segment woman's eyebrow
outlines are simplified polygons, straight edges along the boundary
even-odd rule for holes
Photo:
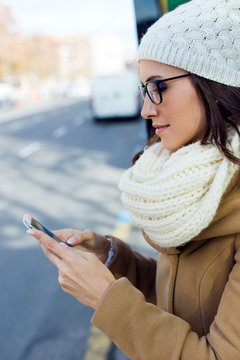
[[[150,76],[149,79],[148,77],[146,81],[150,81],[155,79],[158,78],[162,78],[162,76],[158,75],[152,75],[154,76]]]
[[[149,77],[146,79],[146,82],[157,79],[162,79],[162,76],[158,75],[153,75]],[[142,84],[144,83],[142,82],[141,82]]]

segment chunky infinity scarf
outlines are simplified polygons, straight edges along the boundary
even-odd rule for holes
[[[130,212],[134,223],[143,230],[152,242],[162,247],[170,247],[183,245],[195,237],[211,223],[224,193],[238,167],[224,157],[215,145],[202,145],[198,142],[183,147],[172,153],[162,147],[160,142],[148,147],[135,164],[124,173],[118,186],[122,192],[122,202]],[[231,147],[235,155],[239,157],[239,138],[236,134],[230,138]]]

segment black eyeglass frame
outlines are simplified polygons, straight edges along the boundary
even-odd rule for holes
[[[159,84],[163,83],[167,81],[179,79],[184,77],[191,76],[191,75],[192,74],[189,73],[185,74],[177,76],[164,79],[152,80],[147,81],[145,85],[139,85],[138,87],[143,98],[144,101],[146,95],[147,93],[149,98],[153,104],[158,105],[162,103],[162,92],[166,89],[161,90],[159,86]],[[149,91],[148,90],[148,85],[149,83],[153,83],[157,85],[157,89],[159,94],[160,101],[158,102],[154,101],[151,96]]]

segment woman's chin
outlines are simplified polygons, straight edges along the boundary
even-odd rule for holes
[[[161,139],[161,141],[163,148],[171,152],[173,152],[179,149],[182,145],[181,145],[164,140],[166,141],[163,140],[165,139]]]

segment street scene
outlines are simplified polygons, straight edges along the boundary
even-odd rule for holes
[[[238,359],[240,351],[240,284],[240,190],[239,186],[240,158],[240,0],[70,0],[66,1],[52,0],[0,0],[0,294],[0,360],[78,360],[223,359]]]
[[[2,113],[0,122],[1,174],[1,194],[0,281],[1,295],[0,299],[1,317],[0,327],[1,337],[0,343],[1,359],[7,360],[50,359],[84,359],[88,346],[92,311],[62,291],[57,281],[57,270],[45,257],[35,239],[26,234],[22,219],[25,213],[30,214],[51,230],[63,228],[91,229],[102,234],[114,233],[119,228],[119,224],[129,224],[130,220],[121,203],[119,190],[117,184],[124,169],[130,166],[132,155],[145,144],[145,123],[140,118],[136,119],[115,120],[96,123],[91,116],[88,100],[50,104],[37,111],[27,110],[18,116],[13,112]],[[140,250],[150,254],[152,250],[146,245],[137,229],[128,226],[127,241]]]
[[[147,144],[148,132],[146,122],[141,117],[140,112],[142,103],[138,92],[139,78],[136,58],[137,44],[137,30],[134,4],[133,0],[102,1],[92,0],[88,2],[71,0],[66,3],[54,1],[31,2],[27,0],[22,2],[0,0],[0,155],[1,168],[0,181],[0,259],[0,307],[1,311],[0,332],[0,360],[124,360],[128,359],[108,338],[90,323],[93,310],[81,304],[74,298],[63,292],[58,282],[58,273],[55,267],[45,256],[36,240],[27,234],[23,221],[24,214],[30,214],[50,230],[69,228],[83,230],[90,229],[101,234],[112,234],[127,242],[135,249],[149,256],[156,256],[155,251],[147,245],[138,229],[132,224],[129,212],[123,208],[118,182],[125,169],[131,166],[132,156]],[[147,18],[158,17],[159,10],[154,2],[149,2],[148,11],[141,8]],[[147,23],[141,14],[140,19]]]
[[[105,0],[100,7],[97,2],[70,2],[65,6],[44,1],[34,4],[28,1],[21,3],[0,1],[1,50],[0,55],[0,133],[1,162],[0,189],[1,202],[0,261],[1,273],[0,278],[1,336],[0,345],[2,360],[72,359],[115,359],[124,357],[106,337],[90,325],[92,310],[82,305],[61,290],[56,269],[45,257],[36,241],[28,235],[22,221],[24,214],[30,214],[51,230],[63,228],[91,229],[102,234],[114,234],[125,240],[129,239],[141,247],[142,236],[131,226],[129,215],[122,207],[118,182],[124,169],[130,166],[133,154],[146,144],[145,124],[139,117],[139,95],[137,91],[138,80],[135,63],[136,39],[135,20],[133,16],[133,3],[128,1],[112,4]],[[129,18],[116,23],[116,14],[124,10]],[[106,12],[111,15],[112,21],[103,22]],[[130,86],[125,82],[129,75],[132,79]],[[97,7],[99,17],[95,19]]]

